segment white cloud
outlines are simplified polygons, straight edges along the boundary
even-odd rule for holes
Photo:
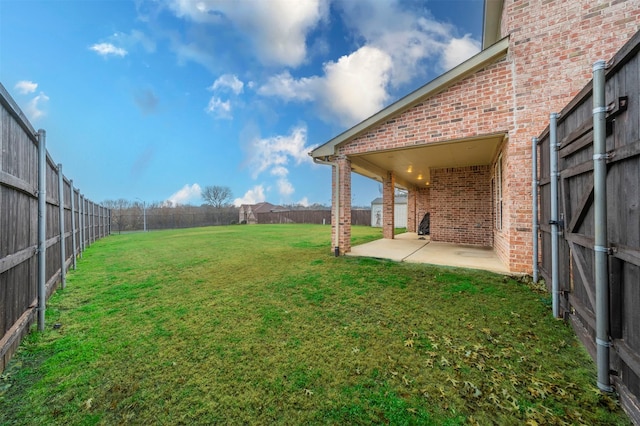
[[[173,194],[167,199],[167,203],[173,206],[187,204],[194,201],[200,199],[201,195],[201,188],[199,184],[195,183],[191,185],[187,184],[179,190]]]
[[[25,113],[30,121],[35,121],[45,115],[43,108],[45,104],[49,101],[49,97],[43,92],[40,92],[40,94],[36,96],[30,101],[26,104]]]
[[[233,94],[238,95],[243,92],[244,83],[238,79],[236,75],[230,74],[225,74],[221,76],[209,87],[207,89],[216,93],[213,97],[210,98],[206,111],[218,119],[232,119],[232,107],[231,100],[228,99],[224,102],[217,94],[218,93],[231,91]]]
[[[123,57],[128,54],[127,50],[116,46],[110,43],[98,43],[91,46],[90,49],[94,51],[100,55],[104,57],[111,56],[118,56]]]
[[[325,111],[329,111],[338,118],[343,125],[352,125],[370,116],[382,108],[389,97],[386,88],[389,81],[392,64],[391,58],[384,51],[371,47],[365,46],[348,56],[342,56],[337,63],[330,63],[325,66],[326,81],[325,86],[321,99],[321,103]]]
[[[275,166],[277,167],[273,167],[271,171],[271,174],[275,176],[285,177],[287,176],[289,172],[287,171],[289,170],[284,167],[280,166]]]
[[[211,114],[215,117],[221,119],[231,119],[232,117],[231,111],[232,109],[230,101],[223,101],[219,98],[214,96],[210,100],[207,107],[205,109],[206,112]]]
[[[268,138],[255,137],[251,140],[247,150],[249,154],[248,163],[252,173],[252,177],[256,179],[261,173],[266,172],[277,178],[275,186],[282,197],[287,198],[296,191],[294,186],[288,179],[290,163],[298,165],[304,162],[311,162],[308,152],[313,148],[307,145],[307,129],[303,126],[299,126],[292,129],[290,135],[280,135]],[[259,196],[264,201],[264,189],[261,184],[253,189],[260,188]],[[243,199],[247,199],[250,195],[256,199],[256,193],[249,191]]]
[[[310,205],[308,198],[309,197],[304,197],[300,200],[296,203],[302,206],[307,207]]]
[[[311,101],[315,99],[321,91],[323,80],[319,77],[302,78],[297,80],[292,77],[289,71],[285,71],[277,75],[270,77],[265,84],[258,89],[259,94],[267,96],[275,96],[283,99],[287,101],[291,100],[302,101]]]
[[[320,21],[326,17],[328,10],[328,0],[291,1],[287,0],[245,0],[237,2],[222,0],[171,0],[170,7],[178,17],[187,18],[195,22],[212,25],[221,25],[230,23],[240,32],[250,39],[255,48],[255,53],[262,62],[269,64],[291,66],[298,66],[305,60],[307,51],[306,40],[307,33],[314,29]]]
[[[236,75],[230,74],[225,74],[216,79],[215,81],[209,89],[213,91],[220,90],[229,89],[236,95],[240,94],[243,90],[244,84]]]
[[[287,175],[283,172],[291,159],[297,164],[311,160],[307,153],[313,148],[306,145],[307,137],[307,129],[303,126],[299,126],[291,130],[291,135],[279,135],[274,137],[261,139],[257,138],[253,139],[249,148],[250,157],[249,164],[252,170],[252,174],[254,179],[263,172],[270,169],[272,173],[280,176]]]
[[[176,53],[178,65],[184,65],[188,62],[191,61],[199,64],[210,70],[214,70],[216,63],[215,59],[212,54],[208,51],[207,46],[202,46],[198,43],[192,42],[184,43],[179,37],[174,34],[169,35],[171,49]]]
[[[15,88],[19,93],[24,94],[29,94],[35,92],[38,86],[38,84],[31,81],[25,80],[21,81],[19,81],[15,86]]]
[[[243,197],[235,199],[233,203],[237,208],[243,204],[254,204],[265,201],[266,199],[265,195],[265,191],[263,185],[257,185],[252,188],[245,193]]]
[[[385,87],[389,84],[392,61],[390,56],[380,49],[368,46],[364,46],[351,54],[342,57],[336,62],[329,62],[324,65],[324,76],[296,79],[287,71],[270,78],[267,83],[258,89],[258,93],[267,96],[276,96],[285,100],[306,101],[317,101],[323,115],[327,118],[337,121],[346,126],[352,125],[368,117],[382,108],[389,97]]]
[[[271,77],[257,90],[262,96],[273,96],[288,101],[317,103],[322,117],[349,127],[382,109],[390,98],[390,90],[426,74],[428,69],[439,71],[451,68],[479,51],[480,43],[467,35],[460,38],[456,37],[456,29],[453,25],[436,21],[424,10],[411,9],[410,4],[402,3],[398,0],[381,1],[377,0],[335,0],[336,8],[340,11],[344,23],[351,31],[355,41],[361,46],[353,52],[338,59],[324,64],[322,75],[294,78],[288,70]]]
[[[481,48],[480,42],[471,38],[468,34],[461,38],[452,38],[446,46],[443,55],[443,69],[448,70],[458,65],[479,52]]]
[[[142,32],[134,29],[129,33],[117,32],[106,38],[104,42],[94,44],[89,48],[104,57],[115,56],[124,57],[138,46],[142,46],[145,51],[152,53],[156,51],[156,43]]]
[[[155,41],[150,38],[140,31],[133,29],[130,34],[120,32],[114,34],[111,38],[112,41],[117,42],[116,44],[132,49],[138,45],[142,46],[147,52],[152,53],[156,51],[156,45]]]
[[[279,179],[278,178],[277,185],[279,194],[285,197],[287,197],[294,193],[295,191],[294,187],[288,179],[284,177],[283,177]]]

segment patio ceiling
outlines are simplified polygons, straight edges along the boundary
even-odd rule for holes
[[[405,189],[411,186],[428,186],[430,182],[430,168],[453,168],[491,164],[495,157],[501,144],[506,136],[503,132],[476,138],[453,141],[449,141],[395,150],[380,151],[350,156],[353,171],[364,176],[381,181],[388,171],[393,171],[395,175],[396,185]]]

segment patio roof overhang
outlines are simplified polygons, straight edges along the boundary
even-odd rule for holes
[[[503,141],[507,137],[506,133],[497,133],[471,138],[449,141],[393,150],[371,152],[349,156],[353,172],[380,181],[390,171],[394,173],[396,185],[404,189],[425,187],[430,185],[430,170],[436,168],[455,168],[473,166],[490,165],[494,159]]]

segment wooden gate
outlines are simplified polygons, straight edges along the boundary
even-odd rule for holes
[[[613,382],[625,408],[636,424],[640,422],[640,283],[640,57],[640,32],[616,54],[606,72],[607,211],[607,227],[609,242],[610,337],[612,344],[610,367]],[[571,322],[577,334],[593,358],[596,353],[595,336],[594,223],[593,145],[592,90],[589,84],[560,113],[557,130],[558,144],[557,148],[559,173],[558,202],[560,212],[559,267],[560,313]],[[550,287],[551,255],[549,143],[548,128],[539,138],[540,208],[541,273]]]

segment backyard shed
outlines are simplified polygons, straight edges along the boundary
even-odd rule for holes
[[[395,228],[406,228],[407,224],[407,196],[396,196],[394,203],[394,224]],[[371,202],[371,227],[382,227],[382,223],[383,201],[382,197],[378,197]]]

